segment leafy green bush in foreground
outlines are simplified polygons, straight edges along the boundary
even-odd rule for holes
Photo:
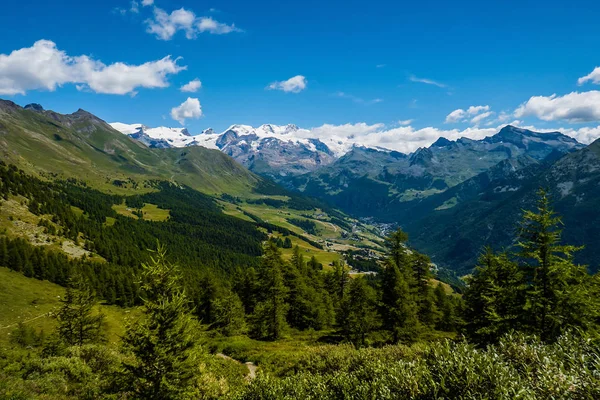
[[[561,336],[554,344],[543,344],[538,340],[519,335],[507,335],[496,345],[481,350],[467,343],[453,343],[448,341],[410,347],[400,346],[391,346],[379,349],[364,349],[356,350],[348,346],[314,348],[281,378],[266,374],[258,377],[238,399],[515,399],[600,399],[600,349],[591,341],[572,335]]]

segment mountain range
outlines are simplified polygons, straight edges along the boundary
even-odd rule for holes
[[[287,193],[269,180],[273,179],[288,188],[368,221],[397,224],[410,234],[412,246],[431,256],[435,263],[462,273],[470,272],[484,244],[499,248],[512,248],[515,228],[524,210],[533,208],[537,189],[543,187],[548,190],[558,211],[566,223],[564,238],[572,244],[589,246],[575,260],[598,268],[600,260],[592,246],[600,241],[600,211],[597,207],[600,196],[600,140],[586,146],[559,132],[540,133],[511,126],[504,127],[496,134],[481,140],[461,139],[454,141],[441,138],[430,146],[408,154],[377,148],[361,146],[351,140],[331,143],[312,136],[312,131],[292,126],[265,125],[255,128],[244,125],[233,125],[221,134],[209,130],[194,136],[183,128],[149,128],[140,124],[109,124],[83,109],[63,116],[36,104],[21,107],[10,101],[0,101],[0,152],[3,160],[17,165],[30,173],[50,179],[77,179],[89,182],[102,190],[113,191],[152,180],[171,180],[207,193],[246,194],[252,197],[258,188],[278,194]]]
[[[432,145],[409,154],[383,149],[370,148],[353,143],[336,143],[335,151],[317,138],[309,138],[310,131],[291,126],[264,125],[258,128],[234,124],[220,135],[209,131],[193,137],[185,131],[170,129],[188,139],[171,142],[170,146],[205,146],[221,150],[257,174],[269,177],[289,188],[326,202],[352,215],[400,225],[411,235],[411,244],[431,257],[437,263],[465,274],[473,267],[483,245],[490,244],[498,248],[511,248],[515,229],[523,210],[533,206],[536,192],[539,187],[547,188],[555,200],[557,209],[568,223],[564,237],[577,244],[587,244],[600,239],[600,229],[594,228],[600,214],[592,204],[600,199],[597,183],[600,178],[600,166],[597,171],[599,142],[586,146],[559,132],[540,133],[508,125],[492,136],[479,140],[464,138],[453,141],[441,137]],[[157,139],[166,139],[165,128],[153,129],[141,127],[136,132]],[[600,260],[590,248],[581,252],[578,261],[600,265]],[[132,135],[119,126],[113,124],[119,131]]]
[[[339,142],[326,144],[317,138],[312,138],[309,130],[301,129],[294,125],[281,126],[265,124],[256,128],[246,125],[233,125],[219,135],[211,129],[207,129],[200,134],[193,136],[184,128],[170,128],[166,127],[150,128],[140,124],[111,123],[113,128],[151,147],[159,148],[200,146],[212,149],[217,149],[230,156],[254,172],[278,180],[286,176],[293,176],[313,171],[324,165],[328,165],[350,148],[353,144]]]

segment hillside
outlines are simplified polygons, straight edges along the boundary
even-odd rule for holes
[[[0,152],[2,159],[36,175],[61,179],[72,178],[83,180],[99,188],[122,193],[124,188],[144,189],[144,182],[151,180],[173,180],[207,193],[249,194],[261,180],[221,152],[200,147],[185,149],[152,149],[122,134],[94,115],[81,109],[72,114],[64,115],[45,110],[40,105],[29,105],[23,108],[10,101],[0,100]]]
[[[512,247],[516,223],[520,220],[523,210],[532,208],[538,188],[547,189],[555,206],[556,212],[562,217],[565,224],[563,239],[568,243],[587,246],[576,256],[576,261],[589,265],[591,271],[597,271],[600,266],[600,258],[594,248],[594,244],[600,242],[600,213],[597,206],[600,195],[600,140],[587,147],[555,160],[550,159],[542,163],[530,162],[528,166],[514,170],[505,169],[501,164],[495,169],[506,173],[491,176],[486,172],[454,188],[446,194],[434,196],[415,205],[404,214],[403,226],[412,236],[412,242],[417,248],[430,254],[434,261],[464,273],[470,270],[484,245],[490,245],[497,249]],[[467,188],[476,188],[454,207],[433,208],[468,193]]]
[[[539,133],[510,126],[506,126],[495,135],[481,140],[462,139],[452,141],[442,138],[427,148],[422,148],[407,156],[400,153],[355,147],[350,152],[333,163],[311,173],[286,179],[284,184],[299,190],[303,193],[326,201],[353,215],[378,218],[387,222],[393,222],[395,213],[402,203],[425,198],[431,195],[443,192],[491,168],[503,160],[512,160],[525,156],[540,161],[554,153],[564,154],[584,147],[573,139],[560,133]]]

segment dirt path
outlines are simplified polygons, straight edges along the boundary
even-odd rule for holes
[[[248,369],[248,373],[246,376],[246,380],[250,381],[256,378],[256,375],[257,367],[254,363],[250,362],[245,362],[247,363],[243,363],[247,368]],[[242,364],[242,362],[233,358],[222,353],[217,353],[216,356],[222,358],[226,360],[232,361],[239,364]]]

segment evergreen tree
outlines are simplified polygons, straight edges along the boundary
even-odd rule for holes
[[[369,286],[365,279],[360,276],[351,280],[348,286],[347,293],[342,302],[338,319],[342,331],[346,338],[358,347],[366,345],[366,335],[377,327],[377,316],[375,308],[376,300],[376,293],[374,289]]]
[[[336,306],[339,307],[344,297],[349,279],[348,270],[345,263],[337,260],[333,262],[333,269],[327,276],[326,280],[327,288],[329,292],[334,298],[336,302]]]
[[[542,340],[554,339],[567,327],[577,326],[587,330],[594,324],[597,313],[597,300],[590,296],[590,279],[585,267],[573,263],[573,254],[582,248],[560,244],[562,221],[551,208],[548,194],[543,190],[539,190],[536,211],[525,211],[520,228],[518,245],[520,249],[519,258],[523,263],[522,267],[528,285],[525,308],[526,314],[525,318],[534,333],[539,334]]]
[[[196,348],[197,342],[193,332],[189,302],[180,284],[180,275],[177,267],[167,261],[165,248],[159,245],[155,255],[148,264],[143,264],[141,291],[144,293],[141,320],[129,324],[123,340],[124,349],[133,356],[133,360],[124,362],[123,380],[123,391],[130,394],[132,399],[184,399],[195,378],[196,362]]]
[[[232,336],[243,333],[246,325],[243,305],[238,295],[230,291],[226,291],[223,295],[214,300],[213,308],[214,318],[214,322],[211,327],[216,329],[226,336]]]
[[[323,265],[320,263],[318,261],[314,255],[313,255],[307,264],[309,271],[313,272],[320,271],[323,269]]]
[[[397,343],[400,339],[411,340],[416,338],[420,329],[418,317],[418,305],[415,298],[415,294],[411,284],[415,282],[412,275],[412,270],[409,265],[409,259],[404,242],[409,238],[403,231],[399,230],[388,238],[390,254],[381,275],[381,312],[383,319],[383,326],[392,333],[393,341]]]
[[[259,290],[258,275],[256,271],[253,267],[249,267],[242,270],[239,268],[234,276],[234,282],[233,286],[234,290],[238,295],[244,306],[245,314],[250,315],[254,312],[254,309],[258,299]]]
[[[512,330],[518,330],[523,328],[524,284],[523,275],[515,262],[511,261],[506,253],[496,254],[488,246],[480,258],[479,263],[473,275],[468,281],[468,289],[464,296],[466,307],[465,313],[468,321],[467,328],[468,335],[479,343],[494,343],[502,336]]]
[[[82,276],[77,274],[72,276],[69,280],[67,285],[65,297],[61,301],[62,305],[57,314],[58,324],[58,335],[65,343],[71,346],[81,346],[88,343],[98,342],[103,339],[103,327],[104,315],[100,314],[93,314],[93,308],[96,302],[96,298],[93,292],[85,281]]]
[[[212,273],[209,272],[201,278],[198,285],[199,294],[197,301],[196,314],[201,322],[205,324],[212,324],[215,320],[214,312],[213,308],[215,300],[219,298],[223,291],[220,280]]]
[[[435,304],[435,300],[431,284],[432,280],[431,267],[431,262],[428,256],[415,252],[410,257],[410,263],[412,270],[416,287],[416,297],[418,308],[418,318],[421,323],[430,327],[433,327],[438,316],[439,312]]]
[[[265,249],[259,273],[259,284],[261,297],[261,301],[256,305],[252,318],[252,332],[254,336],[259,338],[273,340],[279,339],[282,335],[287,326],[286,318],[288,306],[285,302],[288,291],[284,284],[282,268],[284,263],[281,257],[281,253],[276,244],[272,241],[268,241]]]

